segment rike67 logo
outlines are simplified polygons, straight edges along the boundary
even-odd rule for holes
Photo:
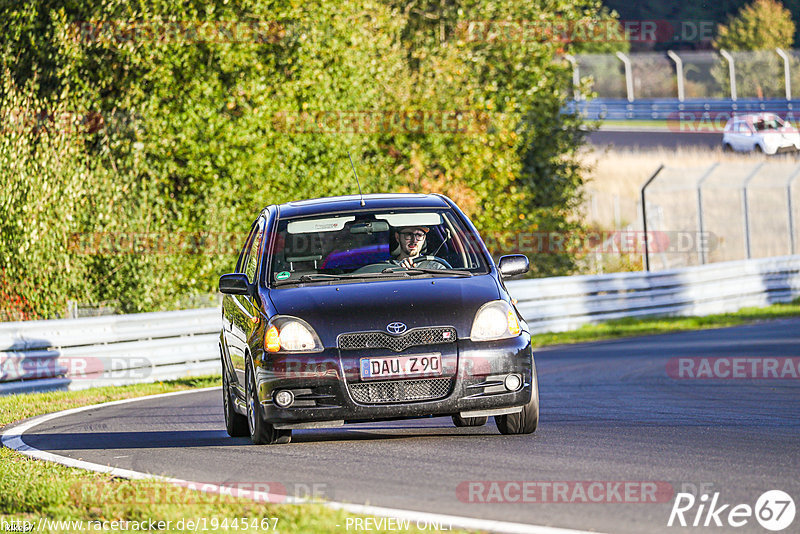
[[[771,531],[782,531],[791,525],[795,517],[795,504],[791,496],[782,490],[771,490],[762,494],[756,501],[753,507],[748,504],[738,504],[734,506],[720,503],[720,493],[716,492],[711,496],[704,493],[698,499],[692,493],[677,493],[667,526],[696,527],[741,527],[747,525],[753,517],[764,528]]]

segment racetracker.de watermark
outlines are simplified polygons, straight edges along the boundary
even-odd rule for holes
[[[139,44],[147,42],[173,44],[226,43],[274,44],[285,38],[287,33],[287,23],[274,20],[216,21],[186,20],[182,21],[136,20],[113,19],[109,20],[81,21],[73,23],[70,27],[72,38],[79,42],[87,44],[101,44],[121,45],[127,43]]]
[[[484,236],[484,242],[490,252],[502,254],[514,253],[529,254],[642,254],[646,249],[651,253],[691,253],[700,251],[711,252],[719,246],[719,238],[713,232],[669,231],[650,231],[646,235],[640,231],[559,232],[541,231],[537,232],[503,232],[491,233]],[[129,254],[158,255],[208,254],[213,255],[238,254],[248,234],[233,232],[179,232],[169,233],[147,232],[88,232],[71,234],[66,248],[76,255],[125,255]],[[462,239],[475,242],[475,236],[465,234]]]
[[[145,357],[127,356],[114,357],[60,356],[54,351],[51,356],[45,354],[35,358],[24,356],[16,356],[12,353],[0,356],[0,381],[20,380],[63,377],[72,380],[114,381],[119,380],[143,380],[148,378],[153,374],[154,362]]]
[[[43,109],[37,110],[22,108],[2,108],[0,112],[0,134],[14,133],[20,134],[27,133],[54,132],[70,133],[74,132],[90,134],[101,132],[109,133],[129,131],[142,124],[141,116],[134,114],[117,111],[116,112],[102,113],[94,111],[84,111],[64,110],[56,111]]]
[[[591,18],[572,20],[554,18],[550,20],[483,20],[461,21],[456,24],[454,34],[457,39],[469,43],[479,43],[483,44],[541,42],[576,43],[643,43],[700,42],[712,40],[715,34],[716,22],[709,20],[619,20]]]
[[[674,495],[673,486],[667,481],[608,481],[594,480],[572,481],[542,481],[503,480],[499,481],[464,481],[458,484],[456,491],[457,498],[464,503],[535,503],[539,504],[568,503],[625,503],[629,504],[664,503],[669,502]]]
[[[236,482],[214,482],[180,481],[133,487],[127,484],[116,485],[110,488],[103,481],[77,481],[68,488],[69,496],[77,501],[102,499],[108,502],[134,504],[156,504],[189,505],[211,501],[226,502],[234,498],[243,498],[257,502],[269,503],[302,502],[316,502],[334,499],[333,488],[330,484],[314,482],[242,481]]]
[[[666,372],[669,377],[675,379],[720,379],[727,380],[760,379],[800,380],[800,357],[754,357],[738,356],[736,357],[679,357],[668,359],[666,366]]]
[[[490,251],[501,253],[542,254],[642,254],[646,250],[651,253],[686,253],[702,251],[709,252],[717,248],[720,240],[711,232],[677,231],[649,231],[645,234],[641,231],[591,231],[589,232],[509,232],[486,235],[485,242]]]
[[[738,115],[742,115],[749,112],[716,111],[702,110],[685,110],[669,114],[666,121],[668,130],[678,133],[723,133],[730,120]],[[787,123],[786,128],[790,133],[799,131],[793,126],[800,118],[800,114],[791,111],[787,112],[785,108],[771,110],[767,109],[758,111],[758,113],[774,114],[782,118]]]

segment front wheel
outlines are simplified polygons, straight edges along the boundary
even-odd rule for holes
[[[235,411],[234,404],[232,400],[228,375],[223,362],[222,384],[223,407],[226,430],[229,436],[234,437],[240,437],[249,435],[248,424],[247,418]]]
[[[270,444],[285,444],[291,442],[291,430],[280,430],[276,429],[270,424],[265,422],[263,419],[256,389],[252,361],[248,361],[246,368],[246,387],[247,419],[250,436],[253,443],[257,445]]]
[[[477,427],[485,425],[489,418],[485,416],[481,417],[463,417],[458,414],[452,416],[452,421],[456,427]]]
[[[524,406],[520,412],[511,414],[494,416],[495,421],[499,431],[504,435],[519,434],[529,434],[535,431],[538,425],[539,415],[539,405],[538,382],[535,365],[533,369],[532,391],[531,400]]]

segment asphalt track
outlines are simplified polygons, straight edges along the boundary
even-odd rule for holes
[[[676,149],[680,147],[697,148],[708,148],[713,149],[721,147],[722,133],[696,132],[675,132],[663,130],[659,131],[628,131],[603,129],[590,134],[588,139],[592,145],[603,148],[611,146],[615,148],[632,149]]]
[[[666,527],[676,491],[704,488],[708,494],[719,492],[719,503],[754,505],[761,493],[775,488],[789,493],[800,506],[800,379],[671,379],[667,363],[675,357],[800,357],[800,317],[726,329],[655,336],[543,349],[536,352],[541,394],[541,427],[531,436],[499,436],[492,421],[483,428],[457,429],[445,418],[352,425],[334,429],[295,431],[291,445],[254,447],[246,438],[230,439],[224,432],[219,389],[99,408],[54,419],[31,429],[22,437],[28,445],[66,457],[193,481],[221,483],[279,483],[290,492],[305,492],[316,485],[318,495],[340,501],[511,522],[614,533],[677,532],[767,532],[751,517],[743,528]],[[569,496],[569,503],[475,503],[457,489],[466,481],[629,481],[669,483],[670,493],[659,503],[587,503]],[[800,516],[785,533],[800,531]],[[686,518],[693,520],[696,506]]]

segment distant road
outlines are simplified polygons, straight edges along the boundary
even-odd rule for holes
[[[716,148],[721,146],[722,133],[707,133],[677,132],[650,130],[642,131],[621,131],[604,129],[593,133],[589,137],[590,144],[600,147],[605,147],[611,145],[618,148],[645,148],[649,149],[660,148],[675,149],[679,147],[695,147]]]

